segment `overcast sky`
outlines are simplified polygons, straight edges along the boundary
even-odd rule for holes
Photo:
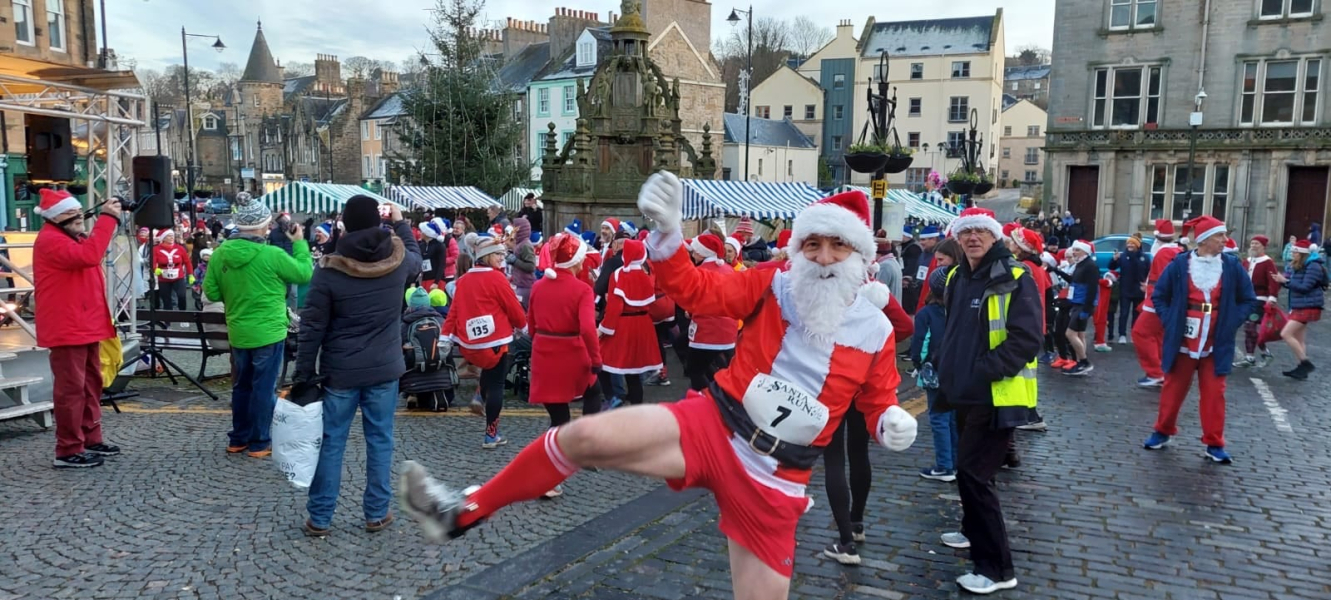
[[[317,53],[333,54],[343,58],[359,55],[382,60],[402,61],[427,45],[426,26],[435,0],[112,0],[108,5],[109,44],[123,58],[134,58],[142,67],[157,68],[180,62],[179,27],[183,26],[191,33],[219,35],[228,47],[221,55],[210,49],[208,40],[190,41],[191,65],[212,69],[222,61],[244,65],[253,39],[256,21],[262,19],[267,40],[276,58],[283,62],[312,62]],[[907,20],[992,14],[1001,5],[1004,9],[1007,52],[1029,43],[1049,48],[1052,38],[1054,0],[953,0],[943,3],[909,0],[841,0],[836,7],[811,12],[814,3],[783,0],[757,0],[753,2],[755,15],[787,19],[804,14],[832,29],[839,19],[851,19],[859,28],[870,14],[880,21]],[[601,13],[619,10],[619,0],[487,0],[484,17],[498,23],[509,17],[546,22],[556,5]],[[713,2],[714,36],[726,32],[731,3]]]

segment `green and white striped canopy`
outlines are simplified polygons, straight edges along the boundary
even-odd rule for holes
[[[327,184],[300,182],[292,182],[279,189],[264,195],[260,199],[274,211],[294,214],[315,215],[341,211],[347,200],[356,195],[366,195],[382,203],[392,203],[406,209],[402,204],[355,185]]]

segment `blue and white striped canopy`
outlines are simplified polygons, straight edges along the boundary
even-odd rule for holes
[[[329,184],[314,183],[295,181],[264,195],[259,199],[275,211],[296,214],[313,215],[339,212],[350,198],[357,195],[364,195],[375,199],[382,203],[400,204],[363,188],[353,185]]]
[[[957,217],[961,209],[955,205],[940,199],[932,199],[924,194],[916,194],[905,189],[897,188],[889,188],[885,200],[891,202],[905,204],[907,214],[920,220],[945,224],[950,222]],[[852,189],[860,191],[872,199],[870,188],[845,185],[833,192],[838,193]]]
[[[388,192],[389,196],[404,203],[423,209],[478,209],[500,204],[498,201],[473,186],[393,186]]]
[[[800,210],[823,197],[817,189],[809,184],[794,182],[787,183],[688,179],[683,179],[684,197],[683,218],[688,219],[699,219],[725,216],[746,217],[761,219],[793,218]]]

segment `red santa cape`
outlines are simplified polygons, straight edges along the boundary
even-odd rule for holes
[[[449,336],[459,345],[463,356],[467,361],[483,369],[496,367],[506,352],[515,330],[526,326],[526,316],[507,277],[500,272],[488,267],[475,267],[457,280],[453,303],[445,322],[442,334]]]
[[[595,302],[592,289],[569,270],[582,264],[587,256],[587,248],[577,236],[559,233],[547,245],[549,265],[544,276],[534,284],[529,301],[528,322],[533,340],[529,402],[537,404],[564,403],[580,398],[596,379],[593,368],[601,366],[602,362],[595,321]]]
[[[604,317],[598,329],[602,334],[603,368],[606,372],[625,374],[639,374],[659,371],[663,366],[649,307],[656,302],[655,284],[651,275],[645,271],[646,251],[642,242],[630,239],[623,242],[623,265],[611,275]]]

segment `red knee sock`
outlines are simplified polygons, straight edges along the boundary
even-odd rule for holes
[[[537,499],[572,475],[579,468],[566,458],[558,446],[557,437],[558,428],[552,428],[528,445],[499,473],[468,498],[470,504],[474,504],[476,509],[458,517],[458,526],[465,526],[487,517],[503,507],[519,502]]]

